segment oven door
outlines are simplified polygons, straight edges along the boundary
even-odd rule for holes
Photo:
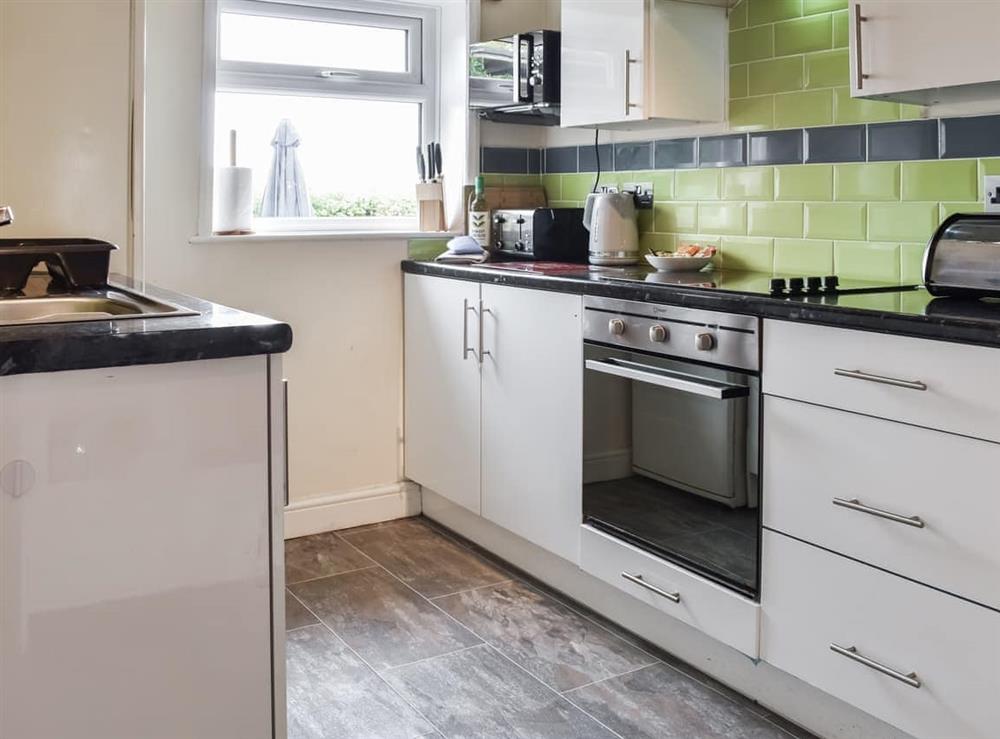
[[[587,343],[585,347],[583,514],[587,524],[749,596],[757,596],[759,576],[759,490],[758,471],[759,377],[745,372],[712,367]]]

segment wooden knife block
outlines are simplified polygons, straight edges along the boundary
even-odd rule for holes
[[[443,179],[431,182],[421,182],[416,184],[416,196],[418,203],[419,231],[441,232],[446,230],[443,194]]]

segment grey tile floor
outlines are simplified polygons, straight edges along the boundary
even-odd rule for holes
[[[290,739],[403,739],[411,737],[577,739],[599,738],[768,739],[807,738],[811,735],[509,567],[425,519],[413,518],[286,541],[286,592],[288,732]]]

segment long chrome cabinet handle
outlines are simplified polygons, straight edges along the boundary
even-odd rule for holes
[[[834,368],[834,374],[845,378],[856,379],[903,388],[921,391],[925,391],[929,388],[924,382],[917,380],[905,380],[868,373],[858,370],[850,370],[839,368]]]
[[[680,603],[681,599],[680,593],[676,591],[672,592],[664,590],[656,586],[651,584],[644,580],[641,574],[634,574],[622,571],[621,576],[625,579],[675,603]]]
[[[631,57],[630,49],[626,49],[624,60],[624,114],[626,117],[630,115],[631,109],[639,107],[638,105],[631,102],[631,96],[630,92],[631,84],[631,65],[639,61]]]
[[[284,503],[287,508],[290,502],[289,479],[289,432],[288,427],[289,409],[288,378],[282,379],[283,399],[283,423],[284,437],[283,441],[284,447],[283,463],[284,487]]]
[[[836,497],[831,500],[834,505],[868,514],[899,523],[918,528],[925,528],[925,522],[918,516],[906,516],[894,513],[862,504],[857,498],[849,499]]]
[[[920,688],[922,683],[915,672],[903,673],[882,664],[859,653],[856,647],[852,646],[846,647],[831,643],[830,648],[832,651],[877,671],[912,687],[916,688]]]
[[[485,356],[492,356],[491,351],[484,349],[484,318],[485,314],[492,314],[491,310],[485,307],[480,299],[478,313],[478,358],[481,365],[483,363]]]
[[[468,341],[468,315],[471,310],[474,314],[476,311],[475,307],[469,305],[468,299],[463,299],[463,361],[467,359],[471,351],[475,356],[475,349],[469,346]]]
[[[864,80],[869,78],[869,75],[863,72],[862,51],[862,23],[868,19],[862,13],[860,3],[856,3],[854,7],[855,15],[855,50],[856,72],[856,86],[859,91],[862,90]]]

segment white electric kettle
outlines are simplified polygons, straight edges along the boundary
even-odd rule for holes
[[[589,263],[596,265],[628,265],[637,263],[639,259],[637,216],[634,197],[631,193],[604,193],[589,193],[585,205],[583,224],[590,231],[589,244]]]

